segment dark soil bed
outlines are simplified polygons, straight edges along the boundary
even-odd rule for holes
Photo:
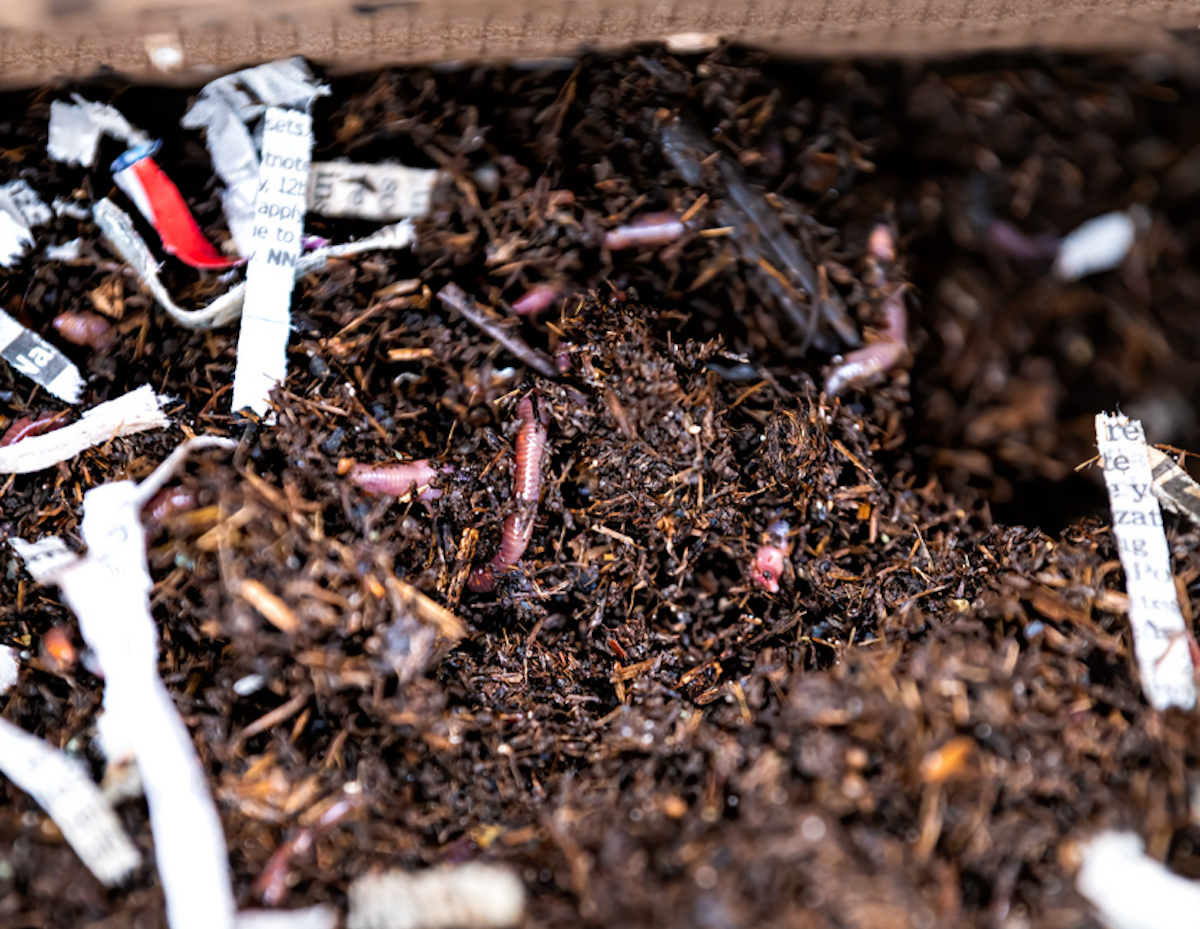
[[[189,334],[166,319],[88,224],[63,217],[21,266],[0,276],[0,305],[69,352],[89,376],[84,408],[146,382],[173,396],[177,430],[110,442],[57,469],[2,484],[0,532],[77,539],[82,492],[102,481],[144,477],[188,430],[238,438],[235,455],[202,455],[180,481],[179,504],[147,529],[164,678],[192,731],[226,828],[239,903],[258,906],[268,859],[320,805],[356,781],[364,803],[291,860],[282,906],[344,900],[348,882],[372,868],[483,860],[512,863],[530,891],[528,926],[1076,927],[1096,925],[1073,886],[1070,843],[1105,825],[1133,828],[1181,873],[1200,873],[1189,795],[1200,772],[1200,726],[1192,716],[1147,707],[1131,659],[1121,580],[1098,473],[1073,470],[1093,455],[1092,414],[1117,407],[1145,419],[1150,440],[1198,449],[1199,354],[1200,76],[1193,59],[1004,59],[931,66],[796,66],[730,50],[683,60],[649,49],[564,70],[393,71],[337,81],[316,111],[317,159],[396,160],[449,172],[413,251],[347,260],[297,285],[289,377],[271,427],[229,415],[236,328]],[[161,890],[149,864],[127,889],[109,892],[90,876],[31,799],[7,783],[0,811],[0,923],[9,927],[162,927]],[[6,547],[0,584],[0,640],[30,653],[4,716],[90,760],[103,683],[78,663],[53,662],[40,643],[52,627],[76,628],[57,591],[35,586]],[[820,392],[843,330],[874,325],[866,239],[879,222],[897,232],[895,279],[911,281],[909,366],[833,400]],[[999,218],[1030,233],[1064,234],[1087,218],[1139,203],[1150,221],[1124,268],[1068,285],[998,249],[987,232]],[[519,566],[484,594],[467,589],[468,572],[495,552],[511,503],[517,401],[531,389],[548,415],[550,451],[533,539]],[[227,236],[202,140],[175,130],[186,94],[105,84],[83,88],[165,139],[159,157],[214,240]],[[827,310],[788,314],[756,254],[769,230],[726,228],[720,164],[733,164],[822,276]],[[57,90],[2,98],[3,180],[24,176],[45,196],[104,197],[111,178],[45,161],[46,119]],[[556,379],[534,373],[435,297],[449,283],[500,309],[541,281],[564,287],[552,310],[515,331],[568,368]],[[365,495],[347,480],[344,459],[377,460],[431,458],[452,468],[429,506]],[[644,213],[688,210],[705,194],[689,232],[665,246],[606,251],[603,232]],[[61,343],[50,322],[62,310],[92,310],[121,301],[116,347],[99,353]],[[775,595],[752,583],[750,568],[769,523],[790,522],[791,568]],[[664,149],[663,125],[678,115],[717,152],[688,179]],[[3,366],[0,411],[10,419],[62,407]],[[1180,590],[1200,586],[1199,536],[1172,518],[1168,528]],[[461,618],[466,636],[433,639],[397,578]],[[223,286],[172,261],[164,272],[172,292],[200,302]],[[283,600],[294,623],[270,623],[244,592],[250,579]],[[145,805],[135,800],[119,811],[144,852],[151,846]],[[45,262],[39,246],[83,235],[78,262]],[[309,217],[308,231],[340,241],[372,227]],[[252,674],[263,687],[243,696],[232,687]]]

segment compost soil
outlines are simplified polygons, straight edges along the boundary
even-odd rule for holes
[[[344,904],[348,883],[368,871],[482,860],[511,864],[530,892],[527,926],[1094,927],[1072,883],[1076,844],[1100,827],[1132,828],[1181,874],[1200,874],[1192,796],[1200,766],[1197,718],[1147,708],[1131,659],[1123,585],[1097,472],[1075,469],[1094,455],[1092,415],[1117,406],[1145,420],[1150,440],[1197,448],[1200,146],[1200,81],[1192,52],[1121,59],[1009,58],[930,65],[796,65],[732,49],[686,58],[651,49],[525,69],[397,70],[336,80],[316,109],[316,159],[397,160],[446,172],[413,250],[346,260],[298,282],[288,382],[275,393],[273,425],[229,414],[237,331],[187,332],[170,323],[87,221],[60,215],[26,260],[0,278],[3,307],[68,352],[89,376],[83,408],[147,382],[173,397],[171,431],[115,440],[53,470],[2,483],[0,521],[5,535],[78,537],[82,493],[103,481],[142,478],[191,431],[236,437],[237,452],[202,454],[146,518],[164,679],[191,730],[225,827],[240,905]],[[0,812],[0,923],[9,927],[164,926],[160,884],[148,863],[126,888],[108,891],[92,878],[33,800],[7,783]],[[103,769],[93,738],[103,690],[56,590],[35,585],[7,549],[0,589],[0,637],[27,658],[4,716]],[[80,88],[164,139],[159,157],[214,242],[228,238],[202,138],[175,130],[186,93],[124,86],[113,78]],[[893,229],[898,253],[889,280],[910,282],[908,359],[880,380],[829,398],[821,390],[836,355],[879,326],[867,236],[879,223]],[[2,98],[3,175],[85,205],[113,191],[110,176],[45,160],[51,89]],[[472,592],[467,577],[495,553],[512,504],[517,402],[531,390],[549,422],[544,484],[530,546],[490,592]],[[1005,246],[999,221],[1045,241],[1099,213],[1143,205],[1142,234],[1121,269],[1068,284],[1053,279],[1048,254]],[[347,478],[351,461],[435,460],[441,497],[427,503],[366,495]],[[450,283],[502,316],[534,284],[559,293],[543,315],[500,323],[530,354],[519,359],[436,295]],[[689,220],[674,242],[612,251],[604,232],[663,211]],[[756,584],[750,570],[768,525],[788,521],[790,556],[778,594]],[[62,311],[106,314],[117,338],[102,351],[65,344],[50,323]],[[1186,616],[1200,580],[1199,535],[1172,517],[1167,529]],[[10,420],[63,407],[4,366],[0,410]],[[163,276],[180,301],[201,304],[228,285],[168,259]],[[773,251],[781,235],[798,244],[819,285],[807,294]],[[119,806],[127,830],[152,862],[145,803]],[[373,227],[309,216],[308,231],[340,242]],[[355,800],[305,848],[287,844],[344,797]],[[46,261],[44,245],[82,237],[76,261]],[[528,358],[553,359],[559,377],[536,374]],[[69,634],[81,655],[47,642]]]

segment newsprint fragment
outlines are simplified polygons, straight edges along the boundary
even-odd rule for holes
[[[1096,434],[1112,511],[1113,529],[1126,579],[1134,646],[1144,694],[1152,706],[1160,711],[1169,707],[1192,708],[1196,700],[1194,670],[1188,644],[1188,630],[1177,600],[1160,506],[1152,491],[1152,474],[1142,423],[1102,413],[1096,416]]]

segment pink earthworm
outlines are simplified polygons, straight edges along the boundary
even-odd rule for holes
[[[608,231],[605,235],[604,246],[611,251],[615,251],[644,246],[666,245],[680,238],[687,228],[676,214],[663,212],[647,214],[636,218],[632,222]]]
[[[66,312],[58,315],[52,320],[52,324],[65,340],[73,344],[103,350],[111,347],[115,339],[109,322],[97,314],[82,312]]]
[[[544,283],[531,286],[525,293],[511,304],[512,312],[519,316],[534,315],[542,312],[549,308],[562,294],[562,289],[557,285]]]
[[[752,571],[751,582],[772,594],[779,591],[779,581],[787,569],[790,552],[790,545],[788,541],[789,523],[783,520],[776,520],[769,525],[764,533],[762,542],[756,551]]]
[[[65,420],[66,410],[56,412],[45,412],[34,418],[26,416],[20,417],[13,421],[0,439],[0,447],[5,447],[19,442],[30,437],[52,431],[67,425]]]
[[[197,505],[196,495],[191,491],[179,486],[169,486],[158,491],[145,505],[142,510],[142,514],[149,526],[159,526],[168,518],[182,512],[194,509]]]
[[[369,464],[354,464],[349,471],[349,478],[366,493],[392,495],[403,501],[410,500],[415,491],[417,499],[424,503],[442,497],[443,491],[431,485],[438,475],[452,469],[437,466],[424,459],[403,463]]]
[[[1032,263],[1053,261],[1059,251],[1062,239],[1049,233],[1030,235],[1005,220],[993,219],[985,229],[983,237],[985,244],[1017,261]]]
[[[517,510],[505,519],[499,550],[491,561],[474,569],[468,583],[469,589],[476,592],[487,592],[494,587],[496,575],[510,570],[517,565],[532,538],[542,480],[542,471],[548,440],[548,417],[544,409],[539,409],[535,396],[531,391],[519,402],[517,414],[521,424],[516,441],[513,499]]]
[[[900,284],[892,286],[879,308],[880,326],[880,340],[862,348],[849,352],[840,363],[835,366],[828,376],[825,387],[826,394],[832,398],[852,387],[859,387],[879,379],[904,358],[907,352],[906,336],[907,324],[907,313],[904,301],[904,295],[908,285]]]

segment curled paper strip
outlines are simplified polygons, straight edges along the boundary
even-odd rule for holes
[[[240,318],[245,297],[245,283],[238,284],[204,308],[197,310],[185,310],[175,303],[160,280],[160,266],[133,225],[127,214],[107,199],[101,199],[94,208],[95,221],[106,238],[123,260],[129,263],[157,301],[174,321],[186,328],[196,330],[210,329],[229,324]],[[407,248],[416,238],[411,222],[402,221],[355,242],[332,246],[301,255],[292,269],[295,278],[319,270],[334,259],[349,257],[369,251]]]

